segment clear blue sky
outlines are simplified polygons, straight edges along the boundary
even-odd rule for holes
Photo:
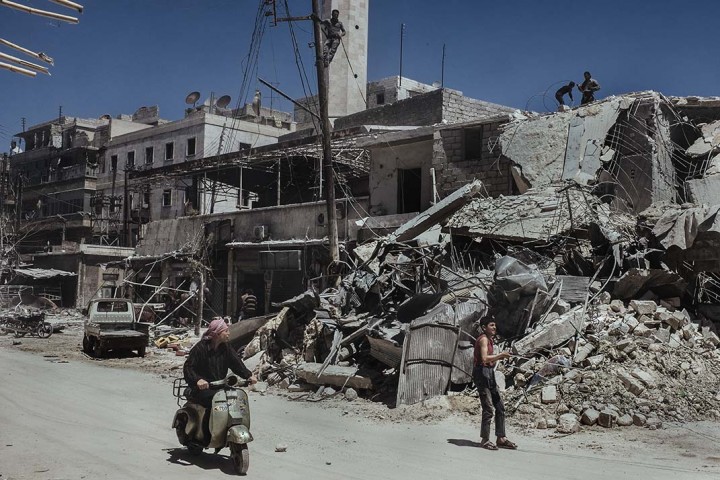
[[[468,96],[524,109],[541,111],[552,104],[550,98],[543,102],[543,92],[553,93],[563,80],[581,81],[583,70],[590,70],[602,86],[599,96],[651,89],[670,95],[720,95],[720,61],[717,52],[717,22],[720,17],[720,2],[714,0],[676,2],[669,0],[606,0],[601,2],[516,0],[490,2],[475,0],[370,0],[368,80],[399,74],[399,24],[406,23],[403,75],[427,83],[440,80],[442,44],[446,44],[445,86],[463,91]],[[20,117],[26,117],[29,126],[53,118],[62,104],[64,114],[85,117],[134,112],[140,106],[158,104],[163,118],[181,119],[186,94],[194,90],[231,95],[237,101],[259,0],[79,0],[86,8],[79,25],[70,25],[0,7],[0,37],[55,57],[51,77],[40,75],[32,79],[0,69],[0,84],[4,93],[0,110],[0,151],[7,151],[11,135],[21,130]],[[259,74],[296,98],[303,94],[286,24],[266,29],[262,41],[258,67]],[[310,24],[303,21],[295,29],[309,79],[314,83]],[[73,12],[45,0],[16,0],[32,6],[69,14]],[[311,0],[288,0],[292,15],[309,14]],[[289,102],[276,100],[274,107],[291,110]],[[4,46],[0,51],[32,60]],[[264,105],[269,105],[269,91],[263,87]],[[258,85],[254,76],[248,86],[251,93]]]

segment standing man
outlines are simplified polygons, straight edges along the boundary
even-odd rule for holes
[[[569,96],[571,103],[574,99],[573,98],[572,91],[575,86],[575,82],[571,81],[567,84],[556,91],[555,97],[560,106],[565,105],[563,97],[567,94]]]
[[[577,87],[582,94],[581,105],[584,105],[591,102],[595,101],[594,92],[600,90],[600,85],[596,80],[592,78],[590,72],[586,71],[584,74],[584,80],[582,84]]]
[[[244,294],[241,297],[241,314],[240,319],[245,319],[254,317],[256,315],[257,305],[257,298],[254,294],[253,289],[246,289]]]
[[[485,316],[480,323],[482,332],[475,344],[473,378],[477,388],[482,407],[481,440],[481,447],[490,450],[495,450],[499,448],[516,449],[516,445],[505,437],[505,414],[504,405],[500,396],[495,379],[495,366],[498,361],[510,358],[509,352],[494,353],[494,341],[497,331],[495,320],[490,316]],[[494,414],[495,420],[495,434],[497,439],[495,444],[490,441],[490,427]]]
[[[332,60],[341,42],[341,37],[345,36],[346,32],[343,25],[339,20],[339,10],[335,9],[331,11],[331,19],[320,20],[316,15],[312,14],[311,16],[314,21],[319,21],[324,34],[326,38],[323,54],[323,58],[324,66],[327,68]]]

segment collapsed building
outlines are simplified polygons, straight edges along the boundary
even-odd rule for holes
[[[413,404],[469,385],[476,323],[483,315],[493,314],[505,343],[515,355],[497,376],[513,398],[513,410],[534,416],[539,427],[554,426],[573,432],[581,424],[659,426],[665,419],[693,419],[720,414],[718,351],[718,206],[717,138],[715,99],[669,98],[651,91],[610,98],[569,111],[546,115],[508,113],[456,125],[441,124],[402,131],[376,133],[368,142],[370,149],[397,148],[396,160],[406,151],[425,156],[433,169],[430,195],[420,187],[420,193],[434,205],[398,226],[372,216],[357,223],[380,229],[363,245],[361,240],[348,257],[349,266],[339,284],[321,291],[314,289],[276,305],[281,313],[234,325],[236,345],[260,360],[258,371],[265,380],[294,390],[331,388],[333,392],[357,389],[391,395],[393,405]],[[375,162],[386,161],[382,154],[370,157],[371,192],[383,184],[371,180]],[[449,195],[438,187],[438,177],[449,190],[455,182],[467,184]],[[380,212],[397,216],[399,201],[389,208]],[[388,182],[398,182],[396,175],[387,174]],[[686,393],[672,397],[679,387]],[[476,157],[466,155],[476,147]]]

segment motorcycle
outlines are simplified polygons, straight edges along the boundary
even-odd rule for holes
[[[248,395],[242,388],[248,385],[248,381],[242,381],[234,374],[222,380],[211,382],[209,388],[217,390],[212,399],[212,407],[208,409],[188,400],[187,395],[189,391],[183,378],[176,378],[173,383],[173,393],[180,408],[175,414],[172,426],[175,430],[180,444],[186,447],[194,455],[200,454],[205,448],[214,448],[216,454],[225,447],[230,447],[230,455],[236,472],[242,475],[246,474],[249,466],[249,454],[248,443],[253,440],[250,430],[250,415]],[[209,415],[209,438],[202,425],[205,415]],[[180,404],[181,400],[185,400],[184,405]]]
[[[17,339],[23,337],[27,334],[36,335],[41,338],[47,338],[51,336],[53,332],[53,326],[49,323],[44,321],[45,316],[44,312],[39,314],[17,314],[13,316],[7,316],[0,318],[0,328],[4,333],[12,332]]]

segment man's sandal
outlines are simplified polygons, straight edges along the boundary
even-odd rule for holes
[[[506,439],[501,442],[497,442],[497,447],[501,448],[514,450],[517,449],[517,445],[510,441]]]
[[[493,442],[489,441],[485,441],[480,444],[480,447],[485,449],[492,450],[498,450],[498,448]]]

